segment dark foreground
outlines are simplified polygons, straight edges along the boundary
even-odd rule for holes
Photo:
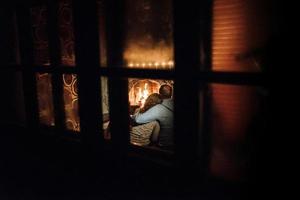
[[[168,167],[164,167],[135,159],[128,159],[120,164],[114,164],[109,158],[103,159],[95,159],[95,155],[88,158],[81,152],[76,144],[56,141],[47,141],[41,137],[37,140],[28,139],[28,138],[21,128],[2,127],[1,133],[0,156],[0,199],[112,199],[217,199],[247,199],[254,195],[249,184],[233,183],[211,178],[204,178],[203,181],[195,179],[185,178],[183,172],[181,176],[176,175],[176,172]]]

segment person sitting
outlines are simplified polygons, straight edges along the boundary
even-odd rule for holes
[[[153,144],[157,143],[160,130],[160,126],[158,122],[154,120],[150,122],[141,124],[136,124],[131,127],[130,135],[131,143],[138,145],[142,145],[142,146],[150,144],[150,142]],[[158,93],[154,93],[150,95],[149,95],[145,102],[144,106],[142,108],[138,108],[135,112],[136,113],[144,113],[151,108],[156,105],[162,103],[162,99],[161,99],[159,94]]]
[[[133,144],[141,146],[145,146],[150,144],[154,144],[157,142],[159,133],[160,131],[160,126],[158,122],[154,120],[154,121],[143,123],[138,124],[135,122],[131,120],[130,123],[130,142]],[[162,103],[162,99],[161,99],[159,94],[157,93],[152,93],[145,101],[145,105],[141,108],[139,108],[134,112],[139,113],[143,113],[145,112],[154,106],[158,104]],[[111,139],[110,131],[110,127],[109,116],[107,115],[103,115],[104,122],[103,126],[104,130],[104,138],[107,139]],[[131,117],[132,119],[132,114]]]
[[[160,87],[159,92],[160,99],[163,101],[159,104],[157,104],[147,110],[143,112],[142,108],[136,113],[133,116],[134,120],[139,124],[150,123],[148,122],[158,121],[160,125],[160,131],[158,137],[158,145],[162,147],[169,147],[173,145],[173,109],[174,105],[172,97],[172,87],[169,85],[165,84]],[[154,135],[154,141],[156,138],[155,137]]]

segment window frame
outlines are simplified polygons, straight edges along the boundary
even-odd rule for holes
[[[39,124],[37,95],[35,73],[52,73],[52,83],[55,123],[54,131],[57,137],[64,136],[67,131],[65,125],[65,115],[63,97],[63,89],[62,74],[78,74],[79,113],[81,128],[80,135],[81,143],[88,148],[103,149],[107,143],[103,137],[103,130],[98,121],[102,121],[101,94],[100,76],[109,77],[109,95],[110,113],[112,138],[110,143],[113,147],[113,154],[117,160],[123,159],[131,151],[141,152],[141,148],[132,146],[129,140],[128,113],[127,106],[121,106],[128,101],[127,78],[146,78],[174,80],[175,104],[175,134],[174,165],[182,167],[200,166],[203,171],[207,170],[209,161],[210,141],[210,115],[211,99],[209,91],[209,84],[214,83],[241,85],[262,86],[266,84],[265,75],[259,72],[217,72],[211,70],[211,28],[212,0],[203,0],[199,2],[191,2],[173,1],[175,70],[163,70],[133,69],[122,67],[122,39],[124,27],[116,25],[123,24],[124,5],[122,0],[112,0],[106,2],[107,30],[107,54],[108,62],[106,68],[100,67],[99,46],[99,29],[97,19],[96,0],[83,3],[79,0],[73,0],[73,6],[76,62],[74,67],[63,66],[61,62],[60,45],[58,34],[58,0],[46,1],[41,0],[24,3],[17,5],[17,17],[20,46],[21,63],[10,67],[14,67],[23,73],[23,79],[26,111],[29,128],[33,130],[44,129]],[[48,11],[47,20],[50,62],[50,66],[34,66],[33,41],[31,34],[30,12],[29,7],[37,3],[46,3]],[[184,106],[190,103],[191,98],[187,98],[184,88],[191,88],[187,97],[194,97],[192,106],[199,106],[199,92],[201,92],[202,107],[197,108]],[[203,51],[206,56],[201,63],[199,57],[203,56]],[[86,55],[85,51],[95,52],[91,55]],[[196,142],[200,132],[201,142]],[[186,124],[191,124],[190,128],[186,130]],[[199,128],[200,117],[203,126]],[[188,131],[192,134],[181,134]],[[202,145],[199,156],[199,145]],[[194,20],[196,16],[200,21]],[[177,117],[181,114],[185,117]]]

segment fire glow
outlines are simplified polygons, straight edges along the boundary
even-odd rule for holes
[[[148,86],[148,85],[149,84],[145,83],[143,91],[141,90],[143,89],[139,88],[139,91],[137,95],[137,99],[139,99],[140,105],[142,107],[144,106],[145,102],[145,101],[149,95]]]
[[[148,80],[140,80],[135,83],[135,85],[134,83],[130,89],[129,94],[129,99],[130,105],[134,105],[136,106],[143,107],[148,96],[153,93],[158,93],[158,92],[160,85],[157,81],[146,79]]]

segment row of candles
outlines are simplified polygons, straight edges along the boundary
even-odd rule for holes
[[[174,62],[173,61],[169,61],[167,62],[140,62],[142,63],[138,62],[132,62],[128,63],[128,67],[172,67],[174,66]]]

